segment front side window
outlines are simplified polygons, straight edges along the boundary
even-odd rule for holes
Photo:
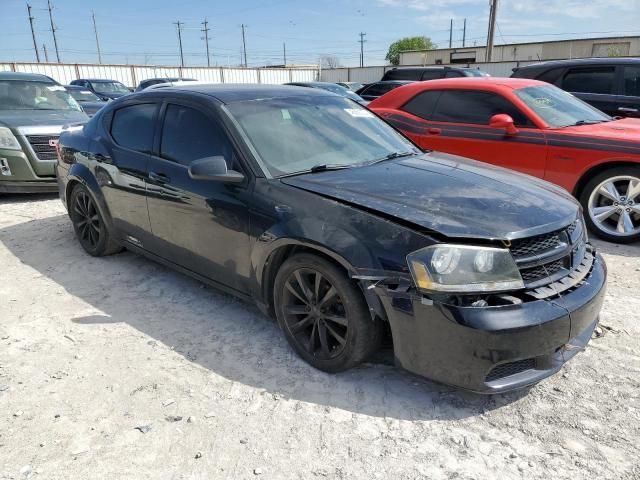
[[[491,92],[454,90],[443,90],[432,116],[433,121],[488,125],[491,117],[497,114],[507,114],[512,117],[516,125],[526,127],[533,127],[532,122],[510,102],[502,96]]]
[[[332,96],[312,97],[297,96],[293,97],[245,101],[228,104],[226,109],[238,125],[268,171],[274,176],[305,172],[320,165],[352,167],[377,161],[395,153],[420,153],[416,147],[368,110],[345,98]]]
[[[629,96],[635,96],[640,97],[640,66],[624,66],[624,95]]]
[[[138,104],[121,108],[115,111],[112,119],[110,133],[117,144],[123,147],[143,153],[151,153],[152,149],[153,135],[155,123],[156,104]]]
[[[567,91],[581,93],[611,94],[613,91],[615,72],[615,67],[585,68],[569,69],[563,80],[562,88]]]
[[[163,126],[160,153],[162,158],[187,166],[195,160],[215,156],[224,156],[229,166],[232,159],[232,146],[230,141],[222,127],[200,111],[193,108],[170,104],[167,108]]]
[[[102,94],[123,93],[129,93],[128,88],[121,83],[113,81],[115,82],[91,82],[91,85],[94,91]]]
[[[64,87],[49,82],[31,81],[7,80],[0,80],[0,110],[45,110],[82,111],[81,107],[77,103]]]
[[[551,128],[557,128],[588,123],[598,123],[611,120],[612,118],[567,92],[551,85],[546,86],[533,86],[514,90],[514,94],[519,98],[547,123]]]

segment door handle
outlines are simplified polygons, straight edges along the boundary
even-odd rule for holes
[[[161,184],[166,184],[170,183],[170,178],[166,175],[162,173],[150,172],[149,173],[149,178],[154,181]]]
[[[619,106],[618,111],[632,113],[638,113],[639,110],[635,108],[624,107],[620,107]]]
[[[432,135],[438,135],[443,131],[439,128],[428,128],[427,132]]]

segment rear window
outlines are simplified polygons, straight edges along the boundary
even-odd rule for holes
[[[148,153],[152,152],[153,131],[154,133],[156,104],[139,104],[118,109],[114,113],[110,131],[111,135],[117,144],[126,148],[144,153]]]
[[[393,84],[377,83],[379,84],[374,84],[365,89],[361,94],[375,96],[381,96],[386,93],[394,89],[395,88],[401,86],[398,84]]]
[[[614,79],[615,75],[615,67],[609,67],[579,68],[570,69],[563,79],[562,88],[567,91],[580,93],[613,94]]]

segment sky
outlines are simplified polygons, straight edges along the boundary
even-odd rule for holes
[[[463,18],[467,18],[466,45],[485,45],[490,0],[237,0],[231,1],[209,0],[51,0],[61,62],[70,63],[97,63],[98,58],[91,14],[95,13],[103,63],[124,63],[156,65],[177,65],[180,61],[176,21],[183,22],[182,35],[185,64],[195,66],[207,65],[202,21],[209,20],[211,65],[232,66],[240,64],[242,44],[241,24],[244,25],[248,66],[283,64],[283,43],[288,63],[317,63],[321,55],[335,55],[343,66],[358,66],[360,53],[359,32],[365,32],[365,65],[383,65],[389,44],[400,37],[420,35],[428,36],[440,47],[449,47],[449,20],[453,19],[453,46],[462,47]],[[640,35],[640,0],[499,0],[495,44],[572,38],[620,35]],[[35,61],[35,56],[25,0],[0,0],[0,61]],[[46,0],[28,0],[32,7],[36,39],[42,56],[42,45],[46,44],[50,61],[55,61],[55,52]]]

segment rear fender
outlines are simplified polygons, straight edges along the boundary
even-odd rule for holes
[[[93,198],[100,213],[108,228],[113,229],[113,221],[110,213],[99,185],[95,177],[86,165],[79,163],[75,163],[70,168],[68,174],[68,178],[65,195],[67,207],[70,211],[70,199],[71,193],[76,184],[82,184],[89,192]]]

